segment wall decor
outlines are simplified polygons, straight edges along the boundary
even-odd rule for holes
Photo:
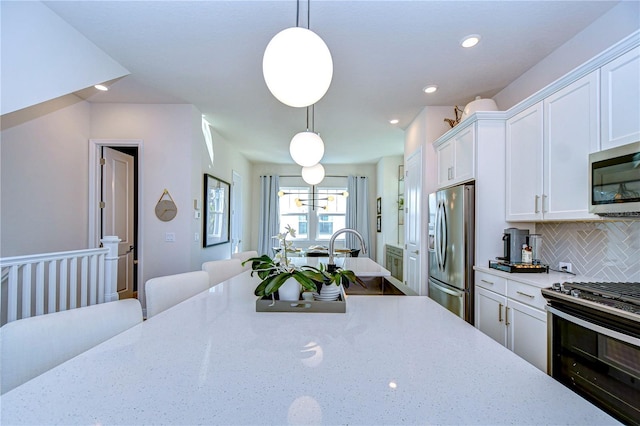
[[[177,214],[177,207],[175,203],[168,190],[165,188],[157,203],[155,209],[155,213],[158,218],[162,221],[168,222],[175,218]]]
[[[204,210],[203,233],[203,246],[208,247],[229,242],[230,220],[230,184],[209,174],[204,174],[204,196],[203,200]]]
[[[381,216],[378,215],[377,217],[376,224],[376,229],[379,234],[381,231]]]
[[[376,207],[377,215],[381,215],[381,197],[378,197]]]

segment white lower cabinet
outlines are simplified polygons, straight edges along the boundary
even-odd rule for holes
[[[544,300],[539,289],[530,285],[482,272],[476,271],[475,306],[475,324],[478,329],[509,349],[541,370],[547,373],[547,317],[544,308]]]

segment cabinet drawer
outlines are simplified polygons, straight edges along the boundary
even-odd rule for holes
[[[485,272],[475,271],[475,285],[479,287],[485,288],[499,294],[506,295],[506,279],[495,275],[484,273]]]
[[[509,280],[507,286],[507,295],[509,298],[542,310],[545,311],[546,301],[542,295],[541,289],[536,287],[515,281]]]

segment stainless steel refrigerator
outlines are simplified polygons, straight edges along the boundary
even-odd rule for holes
[[[428,230],[429,264],[428,296],[455,314],[472,324],[474,323],[473,307],[474,303],[473,267],[474,259],[475,188],[473,184],[465,184],[439,191],[429,195],[429,226]]]

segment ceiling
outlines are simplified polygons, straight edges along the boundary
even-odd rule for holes
[[[327,93],[315,106],[315,131],[319,132],[325,143],[324,164],[372,163],[384,156],[403,154],[404,130],[424,106],[463,106],[477,96],[491,97],[615,5],[616,1],[359,1],[314,0],[310,4],[310,29],[321,36],[330,49],[334,64],[333,80]],[[306,129],[306,109],[284,106],[271,95],[262,77],[262,57],[267,44],[278,31],[296,25],[296,0],[233,1],[56,1],[43,3],[132,73],[112,84],[109,92],[92,93],[89,102],[191,103],[201,111],[219,135],[255,162],[293,163],[288,152],[289,143],[294,134]],[[475,48],[465,49],[458,45],[463,36],[474,33],[482,35],[481,41]],[[440,90],[428,96],[421,89],[428,84],[437,84]],[[301,27],[306,25],[306,2],[301,2]],[[400,121],[395,125],[388,123],[393,117]]]

